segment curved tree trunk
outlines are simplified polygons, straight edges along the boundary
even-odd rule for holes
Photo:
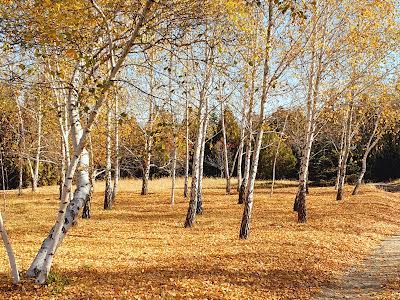
[[[352,193],[352,195],[356,195],[358,192],[363,179],[366,172],[367,166],[367,161],[369,154],[371,151],[377,144],[380,138],[380,136],[378,136],[373,140],[377,132],[380,120],[381,115],[381,111],[377,116],[375,120],[374,127],[373,131],[367,143],[364,154],[362,160],[362,166],[361,171],[358,177],[356,184]]]
[[[90,113],[86,127],[83,129],[80,122],[78,103],[74,88],[69,88],[68,105],[70,113],[69,115],[72,131],[74,151],[72,158],[67,170],[65,184],[55,225],[50,231],[49,235],[43,242],[39,251],[27,272],[28,276],[36,276],[36,283],[43,284],[46,280],[50,270],[55,252],[70,228],[76,223],[79,211],[83,206],[87,196],[90,191],[90,182],[88,173],[89,159],[89,155],[85,148],[85,142],[104,102],[107,93],[135,41],[151,7],[155,2],[151,0],[147,0],[144,5],[138,17],[133,31],[129,39],[125,44],[116,64],[110,71],[101,88],[100,95]],[[75,88],[79,86],[79,63],[72,76],[70,86]],[[77,179],[76,177],[77,186],[72,201],[68,196],[71,192],[72,180],[76,170]]]
[[[70,95],[68,101],[69,113],[73,139],[74,153],[66,174],[65,184],[60,202],[59,212],[56,221],[47,238],[44,240],[38,253],[28,270],[27,275],[32,277],[36,276],[37,283],[44,283],[49,273],[54,255],[57,248],[60,244],[68,231],[76,222],[79,210],[82,208],[90,191],[90,183],[88,170],[89,166],[89,155],[84,146],[84,141],[89,131],[84,131],[81,125],[78,105],[77,104],[77,97]],[[71,202],[69,196],[70,195],[73,176],[77,169],[77,187]],[[75,80],[78,81],[78,74],[75,74]],[[70,94],[74,93],[71,89]]]

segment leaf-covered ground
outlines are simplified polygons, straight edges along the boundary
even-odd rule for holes
[[[112,211],[103,211],[102,206],[103,195],[101,183],[97,185],[90,220],[80,220],[77,226],[73,228],[56,254],[54,266],[47,286],[37,286],[25,278],[19,286],[12,286],[5,251],[0,246],[0,297],[7,299],[44,299],[48,298],[69,299],[308,299],[322,286],[334,280],[348,267],[358,264],[377,245],[384,236],[400,232],[400,197],[396,194],[381,191],[371,186],[364,186],[360,195],[351,197],[347,195],[344,201],[336,202],[333,188],[311,188],[308,200],[309,219],[307,224],[297,224],[292,208],[296,188],[282,182],[278,185],[273,197],[269,197],[269,191],[261,183],[256,190],[253,219],[250,238],[246,241],[238,240],[238,233],[243,207],[236,204],[237,195],[225,195],[224,180],[205,179],[204,214],[197,217],[195,227],[184,230],[183,225],[188,203],[182,197],[182,181],[179,181],[176,203],[173,207],[169,202],[169,179],[150,181],[150,195],[140,196],[140,181],[122,181],[117,202]],[[43,188],[35,195],[26,190],[24,196],[18,197],[14,191],[7,194],[7,208],[4,216],[7,229],[11,238],[19,267],[23,272],[27,269],[42,241],[55,219],[58,204],[56,187]]]

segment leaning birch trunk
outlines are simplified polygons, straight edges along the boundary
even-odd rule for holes
[[[134,43],[151,7],[155,2],[151,0],[147,0],[144,5],[137,19],[135,27],[129,39],[126,43],[116,64],[111,70],[101,89],[100,96],[96,101],[94,107],[89,116],[86,128],[81,127],[79,115],[79,109],[77,105],[77,100],[73,94],[73,88],[69,87],[68,105],[71,113],[69,117],[71,125],[74,145],[74,152],[66,174],[66,180],[55,225],[50,231],[49,235],[44,241],[29,269],[27,275],[32,277],[36,276],[36,283],[43,284],[47,278],[51,267],[53,258],[56,250],[71,227],[77,222],[78,212],[82,207],[90,190],[90,183],[87,168],[89,161],[88,153],[85,149],[85,142],[104,102],[105,96]],[[80,165],[77,176],[77,186],[73,198],[71,202],[67,194],[71,193],[72,180],[79,162]],[[69,86],[77,87],[79,79],[75,70]]]
[[[44,240],[40,249],[32,264],[28,270],[28,276],[36,277],[36,282],[42,284],[44,283],[49,273],[55,251],[61,242],[69,228],[75,223],[78,212],[83,205],[86,198],[90,191],[90,183],[88,174],[89,158],[88,153],[84,148],[84,141],[89,129],[83,129],[81,125],[78,105],[77,104],[77,97],[71,89],[70,91],[68,102],[70,121],[72,131],[74,154],[66,173],[65,180],[65,185],[63,189],[59,210],[55,225],[51,230],[48,237]],[[77,187],[72,202],[70,202],[69,193],[71,193],[71,187],[74,174],[78,166],[77,183]],[[75,70],[72,83],[76,86],[79,79],[78,72]]]
[[[363,179],[366,172],[367,164],[367,160],[370,150],[367,149],[364,154],[362,160],[362,167],[359,175],[355,186],[353,190],[352,195],[357,195],[361,184]]]
[[[343,200],[344,190],[345,178],[346,176],[347,162],[350,150],[352,133],[351,135],[353,110],[353,105],[351,102],[347,116],[346,123],[345,139],[344,144],[343,157],[341,163],[339,167],[339,181],[336,198],[337,201]]]
[[[60,173],[59,192],[59,199],[61,199],[63,186],[64,186],[65,180],[66,165],[65,160],[66,162],[66,156],[64,144],[62,140],[61,141],[60,147],[61,149],[61,154],[60,169]]]
[[[36,192],[37,191],[39,176],[40,157],[41,151],[41,146],[42,126],[42,104],[40,99],[39,98],[38,108],[37,125],[38,123],[37,136],[38,134],[37,141],[37,146],[35,159],[34,170],[32,181],[32,192]]]
[[[221,102],[221,119],[222,129],[223,139],[224,159],[224,167],[226,183],[226,193],[229,194],[231,193],[231,183],[230,179],[228,155],[227,145],[226,130],[225,126],[224,107],[222,100]]]
[[[110,100],[108,100],[107,103],[107,107],[106,130],[106,159],[105,178],[105,182],[104,201],[103,208],[106,209],[112,209],[112,197],[113,191],[112,193],[112,188],[111,157],[111,113],[112,113]]]
[[[201,148],[200,155],[200,159],[198,168],[199,168],[198,182],[197,195],[197,203],[196,214],[202,214],[203,212],[203,178],[205,150],[206,136],[208,124],[208,115],[207,100],[205,100],[206,111],[205,114],[205,120],[203,125],[202,134]]]
[[[4,226],[3,220],[1,212],[0,213],[0,234],[2,238],[8,257],[12,275],[13,283],[14,284],[18,284],[20,280],[19,276],[18,267],[17,267],[15,258],[13,250],[7,234],[6,230]]]
[[[354,188],[352,195],[357,195],[367,169],[367,160],[369,155],[372,150],[377,144],[380,138],[380,136],[378,136],[373,140],[377,132],[379,123],[380,121],[381,114],[379,114],[376,119],[374,125],[374,129],[367,143],[364,154],[362,160],[362,167]]]
[[[264,114],[265,112],[265,105],[267,101],[270,84],[268,79],[270,71],[270,59],[271,37],[271,33],[273,25],[272,17],[273,11],[273,0],[269,0],[268,9],[268,20],[266,40],[265,54],[263,71],[262,88],[260,103],[260,119],[257,128],[257,135],[253,151],[251,169],[245,194],[243,215],[240,228],[239,237],[241,239],[247,239],[249,235],[253,204],[254,188],[258,166],[259,156],[261,148],[263,136],[265,120]]]

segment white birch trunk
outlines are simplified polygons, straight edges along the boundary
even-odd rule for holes
[[[251,164],[252,143],[253,129],[253,110],[254,102],[255,86],[256,68],[254,63],[252,70],[251,79],[250,98],[248,110],[247,115],[247,120],[245,123],[247,128],[247,132],[245,140],[246,144],[245,163],[245,167],[243,176],[241,184],[239,191],[238,200],[238,204],[243,204],[246,197],[247,186],[249,177]]]
[[[60,244],[68,231],[76,222],[79,210],[82,208],[87,196],[90,192],[90,182],[88,174],[89,157],[88,153],[85,149],[85,143],[88,135],[93,125],[104,102],[106,94],[139,34],[139,30],[142,26],[149,12],[150,8],[154,3],[152,0],[147,0],[144,5],[141,12],[138,16],[135,27],[129,39],[126,43],[118,60],[106,79],[101,91],[101,97],[97,99],[94,107],[89,116],[86,128],[82,129],[79,117],[79,111],[76,99],[72,99],[75,95],[72,96],[73,90],[69,89],[68,105],[71,112],[70,119],[74,144],[74,154],[68,167],[65,185],[60,202],[60,206],[55,225],[51,230],[48,237],[44,240],[38,253],[27,272],[28,276],[37,276],[36,282],[40,284],[44,283],[49,273],[54,255],[57,248]],[[77,186],[72,201],[69,200],[68,195],[71,191],[72,181],[73,176],[79,163],[80,165],[77,176]],[[71,86],[77,86],[78,79],[75,71],[71,81]],[[73,101],[76,105],[71,105]]]
[[[197,203],[196,214],[202,214],[203,212],[203,181],[203,177],[205,149],[206,138],[208,123],[208,107],[207,98],[206,100],[205,107],[206,105],[205,120],[203,125],[202,134],[201,149],[200,153],[199,172],[198,178],[197,197]]]
[[[264,115],[265,111],[265,107],[268,97],[269,87],[270,59],[271,37],[271,33],[273,25],[272,15],[273,13],[273,0],[269,0],[268,7],[268,20],[265,53],[262,84],[262,90],[260,102],[260,119],[257,128],[257,135],[254,148],[248,182],[246,189],[243,214],[239,234],[240,239],[247,239],[249,235],[253,204],[254,187],[255,183],[258,166],[259,156],[261,148],[264,130],[265,119]]]
[[[107,107],[106,130],[106,158],[105,181],[104,201],[103,208],[106,209],[111,209],[113,204],[112,201],[112,178],[111,167],[112,169],[111,160],[111,155],[112,157],[111,148],[111,118],[112,110],[110,100],[108,100],[107,103]]]
[[[380,120],[381,116],[380,112],[375,120],[373,132],[372,132],[366,145],[364,154],[362,160],[362,167],[359,175],[357,179],[356,184],[352,193],[352,195],[354,195],[358,194],[359,189],[361,185],[365,174],[367,169],[367,160],[369,155],[372,150],[377,144],[380,139],[381,136],[377,136],[377,133]]]
[[[112,203],[114,203],[118,192],[119,179],[120,175],[119,154],[119,146],[120,148],[119,141],[119,105],[118,96],[117,98],[116,96],[114,106],[115,104],[114,119],[114,171],[114,183],[112,191]]]
[[[187,198],[188,194],[188,187],[189,167],[189,119],[189,114],[188,99],[186,96],[185,107],[185,168],[184,187],[184,197]]]
[[[339,185],[340,175],[340,167],[342,163],[344,146],[345,130],[346,127],[344,122],[342,128],[341,139],[339,148],[339,155],[337,171],[336,179],[335,184],[335,190],[337,190]]]
[[[352,133],[352,127],[353,107],[353,103],[350,103],[350,105],[346,120],[345,138],[344,142],[343,157],[341,163],[339,167],[339,181],[336,198],[339,201],[343,199],[344,193],[344,187],[346,174],[348,155],[349,157],[351,143]]]
[[[228,155],[227,144],[226,130],[225,126],[224,107],[222,100],[221,102],[221,119],[222,129],[223,139],[224,159],[224,167],[226,183],[226,193],[229,194],[231,193],[231,185],[229,167]]]
[[[148,195],[148,184],[150,173],[151,161],[151,157],[153,141],[153,127],[154,101],[152,96],[153,92],[153,83],[154,77],[153,70],[151,70],[150,75],[150,86],[149,107],[149,116],[145,131],[145,145],[143,161],[143,165],[142,186],[141,195]]]
[[[192,169],[191,184],[189,205],[187,214],[184,226],[185,228],[193,226],[196,214],[197,209],[198,195],[199,173],[199,169],[201,152],[201,148],[203,137],[203,130],[205,119],[205,106],[204,99],[201,97],[199,111],[197,136],[194,151],[192,163]]]
[[[18,269],[15,258],[13,250],[6,231],[3,220],[1,212],[0,213],[0,234],[2,238],[8,257],[12,275],[13,284],[18,284],[20,280]]]
[[[32,192],[36,192],[37,191],[39,176],[40,156],[41,152],[41,148],[42,128],[42,116],[43,118],[42,111],[42,104],[40,98],[39,100],[38,106],[37,125],[37,146],[35,158],[34,171],[32,181]]]
[[[242,163],[244,148],[245,133],[246,121],[246,112],[247,100],[245,96],[243,99],[242,115],[241,119],[240,138],[238,151],[237,164],[237,182],[238,182],[237,186],[237,190],[239,193],[242,182]]]

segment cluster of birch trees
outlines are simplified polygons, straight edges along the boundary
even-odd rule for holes
[[[147,194],[152,166],[165,171],[171,178],[171,205],[175,200],[175,178],[179,167],[184,178],[184,195],[189,201],[184,227],[192,227],[198,214],[203,213],[202,188],[205,163],[217,165],[226,180],[226,194],[234,193],[237,188],[238,203],[244,205],[239,237],[246,240],[249,236],[256,179],[261,166],[260,154],[266,147],[273,147],[273,175],[274,180],[281,147],[290,147],[299,158],[299,183],[294,205],[299,222],[306,222],[309,167],[315,141],[322,135],[337,148],[337,201],[342,199],[349,157],[355,145],[363,145],[362,167],[353,194],[357,193],[366,171],[368,157],[383,135],[396,127],[399,100],[398,85],[398,67],[399,35],[396,0],[335,1],[331,0],[298,1],[294,0],[238,1],[140,0],[118,1],[103,0],[67,1],[0,1],[1,90],[2,106],[6,108],[4,124],[13,129],[18,138],[12,155],[19,161],[20,192],[23,184],[23,170],[29,169],[33,190],[37,188],[41,163],[46,161],[57,166],[60,180],[60,203],[55,224],[49,231],[28,271],[28,276],[35,277],[38,283],[44,283],[49,273],[55,253],[65,236],[81,215],[90,218],[90,203],[94,181],[100,174],[105,180],[104,209],[111,209],[117,196],[122,154],[131,154],[131,163],[140,165],[142,180],[142,195]],[[220,139],[218,155],[207,156],[207,145],[217,133]],[[228,125],[227,111],[231,113],[239,128],[235,131]],[[212,129],[213,116],[219,116],[219,131]],[[230,142],[234,133],[238,146],[232,149]],[[102,158],[102,170],[97,169],[99,156]],[[267,136],[273,133],[272,145]],[[140,143],[139,149],[129,146]],[[8,141],[2,137],[3,148]]]

